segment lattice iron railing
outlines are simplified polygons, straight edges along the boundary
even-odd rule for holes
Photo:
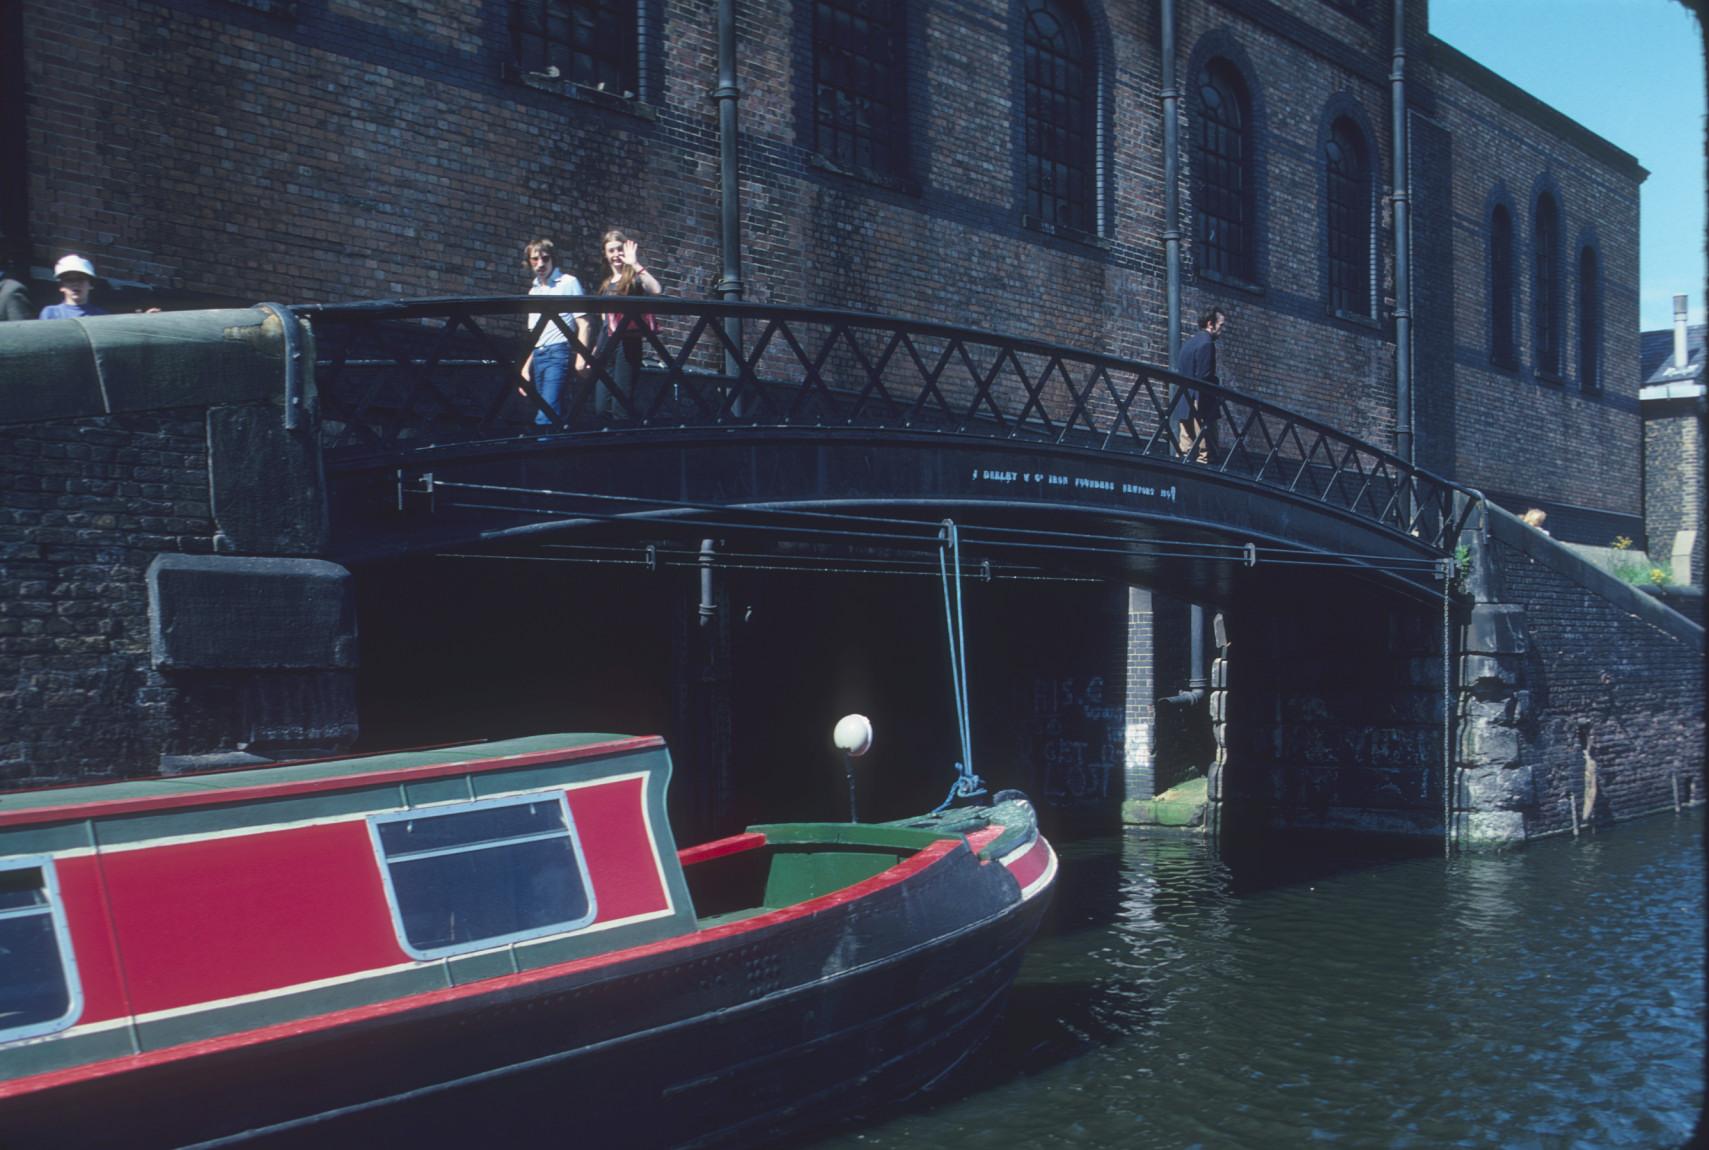
[[[494,297],[297,306],[291,310],[312,324],[316,348],[315,375],[329,464],[334,467],[404,461],[426,449],[496,440],[603,434],[616,429],[809,428],[920,432],[1131,457],[1197,470],[1344,511],[1442,552],[1449,551],[1477,495],[1337,430],[1264,401],[1180,377],[1142,362],[970,329],[850,312],[658,298],[554,298],[554,306],[616,314],[642,344],[644,360],[637,384],[623,389],[609,353],[567,386],[561,413],[547,407],[519,371],[533,341],[524,321],[541,297]],[[1199,462],[1199,443],[1178,444],[1173,417],[1214,401],[1220,414],[1207,462]],[[572,346],[594,359],[569,326],[548,313],[539,323],[563,326]]]

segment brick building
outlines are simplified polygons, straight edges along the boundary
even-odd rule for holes
[[[34,272],[39,303],[58,254],[83,251],[108,279],[103,302],[172,307],[522,292],[524,241],[551,234],[584,284],[597,284],[599,233],[622,225],[669,293],[864,310],[991,329],[1163,363],[1170,356],[1170,251],[1179,251],[1181,329],[1211,305],[1232,313],[1221,354],[1224,382],[1390,448],[1410,437],[1418,460],[1513,507],[1543,506],[1556,538],[1595,544],[1643,534],[1637,316],[1638,163],[1429,35],[1426,0],[1405,4],[1406,197],[1395,197],[1393,2],[1350,0],[892,2],[737,0],[740,244],[739,282],[726,280],[722,246],[718,14],[714,0],[383,4],[352,0],[98,0],[79,6],[0,1],[0,263]],[[366,734],[422,739],[421,697],[363,702],[339,651],[234,676],[212,662],[186,671],[150,654],[149,566],[160,553],[319,557],[314,540],[283,544],[260,526],[237,539],[219,496],[265,489],[239,462],[272,457],[173,414],[83,414],[73,426],[19,426],[0,437],[0,580],[0,685],[3,778],[34,781],[169,768],[212,752],[298,753]],[[1122,757],[1126,793],[1143,797],[1218,752],[1151,701],[1188,683],[1184,602],[1109,585],[995,599],[985,634],[1019,676],[982,697],[993,745],[1028,747],[1038,793],[1069,806],[1112,797]],[[357,579],[367,676],[418,686],[445,668],[409,645],[418,627],[382,577]],[[730,660],[739,670],[775,633],[797,650],[815,613],[780,590]],[[674,706],[655,675],[609,687],[638,709],[608,720],[654,731]],[[493,626],[516,625],[539,582],[506,571],[476,600],[502,606]],[[610,618],[645,618],[657,602],[579,586],[561,599],[601,603]],[[1355,668],[1439,661],[1407,631]],[[407,574],[427,612],[468,593],[468,584]],[[529,628],[515,649],[568,650],[586,637]],[[564,689],[562,659],[533,676],[542,697],[608,699]],[[789,729],[752,761],[774,761],[814,733]],[[769,698],[743,739],[796,711]],[[1397,260],[1397,203],[1410,223],[1407,258]],[[1401,373],[1411,378],[1411,420],[1396,397]],[[813,621],[812,641],[834,648],[835,628]],[[79,597],[118,604],[81,619]],[[659,665],[676,653],[660,622]],[[894,623],[899,641],[927,630]],[[1172,87],[1161,56],[1174,43]]]
[[[1213,304],[1235,315],[1223,352],[1227,380],[1386,446],[1397,441],[1392,10],[1380,0],[1186,0],[1119,5],[1071,0],[908,3],[737,3],[742,287],[746,299],[873,310],[1015,332],[1162,362],[1167,359],[1165,174],[1178,173],[1184,322]],[[64,250],[90,254],[118,296],[175,304],[513,293],[525,286],[521,242],[551,233],[586,282],[597,282],[597,235],[615,223],[633,231],[670,293],[708,296],[721,282],[717,6],[709,0],[376,4],[353,0],[103,0],[77,5],[7,0],[0,53],[7,116],[0,130],[0,242],[40,280]],[[1430,36],[1427,2],[1413,0],[1406,11],[1404,82],[1410,158],[1413,425],[1418,459],[1515,507],[1542,505],[1558,538],[1594,543],[1641,532],[1636,312],[1639,166],[1634,159]],[[1179,166],[1165,163],[1161,41],[1164,16],[1175,19]]]
[[[1674,582],[1701,586],[1704,579],[1704,459],[1703,448],[1705,325],[1687,325],[1685,296],[1675,296],[1675,325],[1671,330],[1642,332],[1640,375],[1645,454],[1644,459],[1645,521],[1649,558],[1669,564]]]

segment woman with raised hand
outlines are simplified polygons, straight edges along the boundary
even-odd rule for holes
[[[650,313],[628,316],[618,311],[604,315],[594,350],[594,360],[609,373],[613,385],[633,405],[636,401],[636,390],[646,331],[656,330],[656,321]],[[602,237],[602,255],[609,272],[597,291],[602,295],[658,295],[663,292],[660,283],[639,261],[637,243],[620,230],[611,228]],[[600,414],[610,415],[611,400],[603,380],[595,388],[595,409]]]

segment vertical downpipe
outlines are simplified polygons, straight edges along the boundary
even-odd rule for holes
[[[1161,0],[1161,93],[1163,128],[1165,214],[1163,236],[1165,249],[1168,364],[1172,367],[1179,349],[1181,332],[1181,235],[1179,223],[1179,146],[1178,135],[1179,97],[1176,54],[1176,0]]]
[[[742,275],[738,149],[738,101],[741,93],[737,81],[735,0],[718,0],[717,13],[718,52],[718,85],[709,95],[719,103],[719,157],[721,188],[721,275],[715,289],[723,300],[741,302],[744,290]],[[732,345],[742,348],[742,320],[732,315],[724,320],[724,330]],[[739,357],[727,350],[725,356],[725,374],[736,388],[741,368]]]
[[[1413,403],[1411,369],[1411,313],[1409,197],[1410,179],[1408,158],[1405,74],[1405,37],[1404,0],[1393,0],[1393,50],[1391,78],[1392,92],[1393,209],[1394,213],[1396,297],[1395,314],[1396,362],[1396,453],[1408,466],[1415,465],[1413,439]]]
[[[698,609],[699,627],[704,628],[710,627],[717,618],[717,604],[715,592],[716,540],[708,538],[702,540],[698,557],[700,580],[700,599]]]
[[[0,119],[0,170],[6,173],[0,181],[0,257],[0,265],[22,282],[30,281],[32,248],[30,229],[28,111],[29,73],[24,56],[24,5],[0,1],[0,107],[8,110]]]
[[[1181,244],[1179,192],[1180,167],[1178,130],[1179,104],[1176,33],[1177,19],[1176,0],[1162,0],[1160,19],[1161,91],[1163,130],[1165,216],[1163,233],[1166,265],[1167,363],[1173,368],[1180,348],[1182,324],[1181,276]],[[1205,699],[1209,681],[1204,640],[1205,616],[1202,603],[1189,603],[1189,669],[1188,692]]]

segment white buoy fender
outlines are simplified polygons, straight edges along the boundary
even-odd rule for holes
[[[862,714],[849,714],[840,719],[835,726],[833,739],[836,746],[851,756],[856,757],[863,755],[870,749],[873,739],[873,729],[870,721]]]

